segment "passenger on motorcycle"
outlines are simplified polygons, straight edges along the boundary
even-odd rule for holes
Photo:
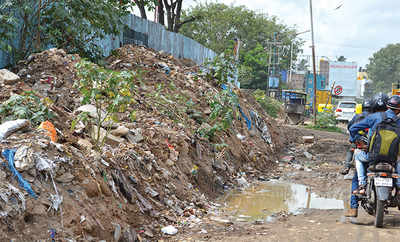
[[[362,113],[360,114],[356,114],[348,124],[347,129],[349,130],[350,127],[354,124],[359,122],[365,118],[371,113],[372,113],[373,101],[369,100],[365,100],[362,105]],[[349,173],[349,171],[353,165],[352,163],[354,151],[355,151],[356,147],[355,145],[352,145],[348,151],[346,155],[346,159],[345,162],[344,167],[341,172],[342,175],[345,175]]]
[[[351,191],[350,204],[350,209],[348,209],[345,215],[347,217],[357,217],[358,213],[358,209],[359,203],[356,194],[358,192],[359,184],[358,174],[357,169],[352,179]],[[354,142],[352,146],[354,150],[352,154],[347,154],[346,158],[351,161],[348,163],[352,166],[351,162],[353,157],[354,152],[354,158],[356,165],[360,170],[360,165],[364,165],[363,161],[367,161],[366,154],[365,150],[361,149],[362,141],[358,143],[358,147]],[[386,103],[388,96],[381,93],[378,93],[374,98],[371,103],[370,112],[368,116],[376,112],[382,112],[387,110]],[[354,120],[358,122],[353,122],[349,123],[348,129],[355,124],[366,118],[364,117],[362,118],[354,116]],[[365,137],[368,133],[368,129],[357,132]],[[343,169],[341,174],[345,175]],[[353,194],[353,191],[357,192]]]
[[[376,127],[382,120],[382,116],[379,112],[370,115],[362,121],[351,126],[349,130],[350,132],[350,142],[355,142],[360,138],[359,131],[364,129],[369,128],[369,136],[372,134]],[[361,195],[365,192],[366,178],[366,165],[368,162],[368,154],[365,152],[360,152],[355,155],[357,174],[358,172],[359,187],[358,191]],[[393,118],[397,116],[400,112],[400,96],[395,95],[390,98],[387,102],[387,106],[388,110],[384,112],[388,118]],[[400,171],[400,165],[398,162],[396,165],[396,172],[399,173]],[[396,186],[400,189],[400,179],[396,179]],[[400,119],[396,121],[400,127]]]

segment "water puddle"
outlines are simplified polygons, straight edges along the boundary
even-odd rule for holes
[[[227,204],[226,211],[237,217],[238,219],[250,221],[261,219],[271,219],[267,216],[273,215],[272,214],[284,211],[288,213],[297,214],[301,213],[305,209],[344,209],[344,201],[330,198],[323,198],[312,192],[310,188],[306,186],[297,184],[276,182],[269,182],[248,189],[240,192],[231,192],[224,197],[224,202]]]

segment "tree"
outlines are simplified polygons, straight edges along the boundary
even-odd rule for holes
[[[92,60],[102,56],[102,49],[95,40],[101,39],[110,34],[116,35],[119,34],[122,23],[122,18],[128,13],[126,5],[115,4],[118,1],[90,0],[71,1],[67,0],[41,0],[39,6],[35,0],[5,0],[0,5],[0,48],[8,53],[12,58],[16,62],[21,59],[25,58],[33,52],[52,46],[65,49],[68,53],[77,53]]]
[[[348,59],[343,56],[339,56],[338,58],[337,56],[337,61],[340,62],[344,62]]]
[[[373,54],[373,55],[369,60],[369,64],[367,64],[367,71],[369,78],[374,82],[371,84],[376,92],[380,91],[385,92],[391,91],[391,86],[393,82],[397,82],[397,80],[400,80],[400,44],[390,44]]]
[[[302,41],[296,38],[296,30],[278,22],[277,17],[270,17],[264,14],[260,14],[248,9],[244,6],[236,6],[219,3],[201,3],[187,10],[184,14],[184,18],[197,17],[196,21],[190,23],[183,26],[180,32],[184,35],[189,37],[195,40],[218,53],[222,53],[230,46],[230,42],[236,38],[240,39],[242,44],[240,50],[240,79],[246,83],[245,87],[250,87],[257,86],[261,83],[267,83],[267,65],[269,58],[269,44],[272,40],[273,33],[278,33],[279,40],[285,48],[280,48],[280,67],[288,70],[290,62],[290,49],[288,48],[293,42],[293,59],[295,60],[299,52]],[[251,74],[252,70],[257,73],[257,77]],[[248,53],[255,56],[251,57]]]
[[[307,60],[305,59],[301,59],[299,63],[297,64],[297,68],[295,68],[299,71],[307,71],[309,68],[309,64]]]
[[[250,72],[247,78],[241,78],[241,85],[245,88],[262,89],[266,89],[268,84],[267,79],[268,81],[268,75],[266,66],[268,65],[268,56],[262,45],[258,43],[255,48],[245,53],[243,57],[243,61],[242,66],[248,67],[248,69]]]

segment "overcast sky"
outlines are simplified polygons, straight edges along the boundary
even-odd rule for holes
[[[368,63],[368,59],[372,54],[388,44],[400,42],[400,33],[398,29],[400,26],[400,0],[314,0],[313,2],[316,54],[319,56],[326,56],[333,59],[341,55],[345,56],[348,60],[357,62],[359,66],[364,66]],[[277,16],[281,22],[295,28],[300,32],[310,29],[309,0],[219,0],[218,2],[237,5],[244,5],[253,10],[271,15]],[[311,54],[311,33],[306,33],[298,36],[306,41],[303,47],[305,54]],[[186,0],[186,6],[193,4],[194,0]],[[334,10],[341,5],[337,10]]]

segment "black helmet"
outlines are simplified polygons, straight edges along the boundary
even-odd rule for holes
[[[388,110],[386,104],[389,98],[386,94],[382,93],[379,93],[374,97],[373,112],[384,111]]]
[[[371,111],[373,105],[373,102],[370,100],[364,100],[362,104],[362,109],[364,113],[364,111],[368,112],[372,112]]]
[[[396,95],[395,95],[391,97],[390,98],[387,103],[387,107],[391,109],[395,109],[400,110],[400,96]]]

